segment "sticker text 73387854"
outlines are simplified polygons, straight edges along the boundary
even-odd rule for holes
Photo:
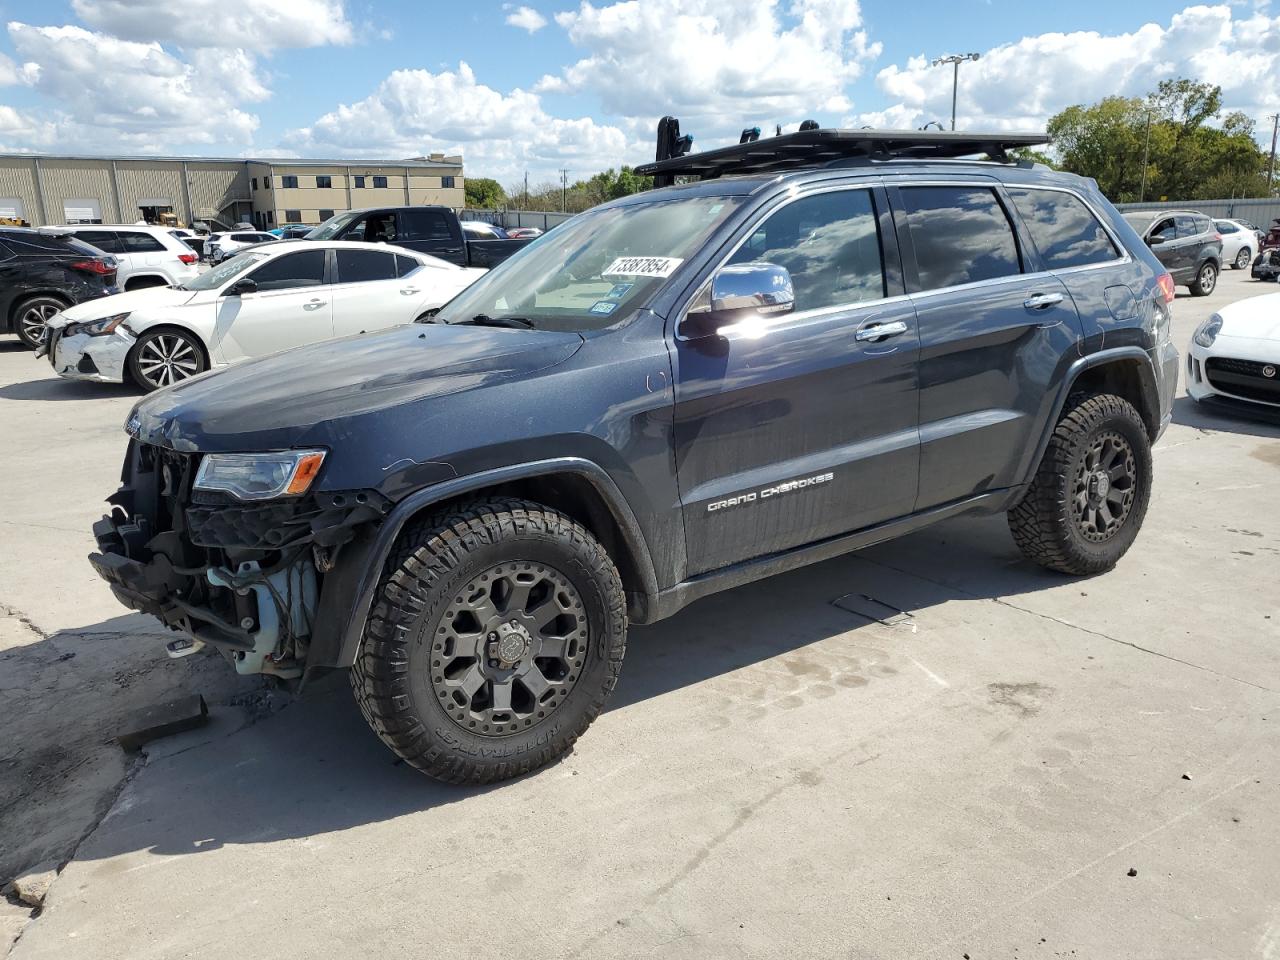
[[[658,257],[619,257],[602,272],[602,277],[645,277],[666,278],[683,262],[682,258]]]

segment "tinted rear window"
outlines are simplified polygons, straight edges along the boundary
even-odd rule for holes
[[[1008,192],[1042,257],[1049,269],[1060,269],[1110,261],[1118,258],[1119,252],[1096,217],[1078,197],[1064,192],[1027,188],[1009,188]]]
[[[362,282],[395,279],[397,274],[394,254],[367,250],[339,249],[336,254],[337,278],[338,283]]]
[[[905,187],[901,189],[915,253],[920,291],[981,281],[1021,273],[1021,266],[1012,226],[994,191],[988,188],[971,186],[940,186],[936,187]]]
[[[121,232],[120,236],[121,242],[126,253],[140,253],[162,251],[166,250],[163,244],[152,235],[138,232]]]
[[[4,238],[17,256],[102,256],[102,251],[74,237],[68,236],[52,236],[33,233],[29,234],[10,234]]]

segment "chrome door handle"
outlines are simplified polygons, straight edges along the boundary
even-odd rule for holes
[[[314,299],[303,304],[304,309],[314,309],[325,305],[327,301],[318,299]]]
[[[1064,296],[1059,293],[1040,293],[1033,295],[1023,302],[1025,307],[1030,310],[1038,310],[1059,304],[1064,300]]]
[[[406,287],[399,290],[402,295],[409,296],[417,294],[421,292],[419,288],[413,287]]]
[[[906,333],[908,329],[907,324],[901,320],[881,323],[870,323],[858,329],[855,334],[855,339],[859,341],[871,341],[880,340]]]

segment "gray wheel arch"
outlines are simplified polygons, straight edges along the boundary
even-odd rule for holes
[[[423,488],[401,500],[373,531],[346,545],[337,569],[326,576],[315,620],[317,627],[307,659],[308,673],[317,668],[345,668],[353,664],[382,571],[398,537],[412,520],[439,504],[500,489],[514,482],[570,476],[590,484],[611,516],[625,557],[614,557],[619,568],[630,567],[635,582],[628,585],[628,605],[634,609],[637,622],[644,622],[658,594],[657,576],[647,542],[631,508],[612,477],[600,465],[581,457],[562,457],[503,467],[455,478]]]

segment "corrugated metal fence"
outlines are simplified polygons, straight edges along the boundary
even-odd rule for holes
[[[459,215],[460,219],[487,222],[504,228],[523,227],[537,227],[546,230],[571,218],[574,214],[557,212],[478,209],[463,209]]]
[[[1225,199],[1134,203],[1124,203],[1115,205],[1122,211],[1163,210],[1185,210],[1199,212],[1213,218],[1230,219],[1241,218],[1249,221],[1265,231],[1274,219],[1280,218],[1280,199],[1261,198],[1257,199]]]

